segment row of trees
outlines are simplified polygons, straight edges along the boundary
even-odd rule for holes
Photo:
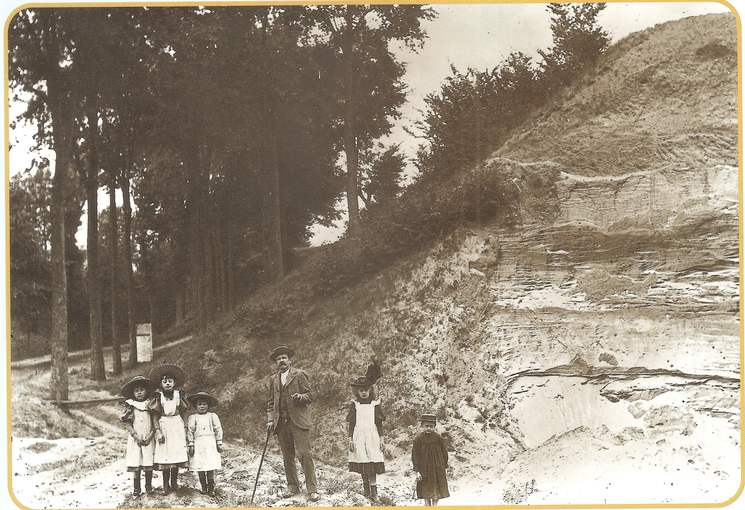
[[[335,200],[346,191],[351,212],[349,233],[358,232],[357,197],[372,201],[391,190],[374,170],[391,162],[391,149],[381,152],[381,164],[375,163],[376,138],[388,132],[404,101],[403,66],[387,48],[395,40],[415,48],[424,40],[421,22],[433,16],[424,6],[340,6],[119,8],[32,8],[19,12],[9,23],[9,74],[11,86],[32,96],[25,115],[41,125],[38,142],[53,147],[56,162],[49,192],[49,261],[53,399],[67,398],[68,294],[65,217],[71,204],[72,180],[83,184],[88,211],[86,277],[89,305],[92,378],[105,378],[102,351],[102,246],[108,249],[111,323],[115,354],[120,360],[115,315],[125,309],[130,342],[134,343],[136,276],[142,292],[153,301],[163,298],[175,303],[177,319],[191,317],[202,327],[253,286],[283,277],[292,248],[306,244],[311,224],[336,219]],[[110,197],[106,222],[99,219],[98,190],[105,184]],[[117,212],[115,194],[123,195],[123,209]],[[130,361],[136,362],[134,346],[130,347]],[[14,272],[11,284],[21,283]]]

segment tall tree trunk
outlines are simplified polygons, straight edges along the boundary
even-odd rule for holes
[[[352,238],[356,238],[359,233],[358,175],[359,159],[357,143],[355,134],[356,104],[356,97],[353,38],[352,30],[353,22],[353,15],[351,6],[347,6],[347,23],[348,37],[342,49],[345,69],[345,98],[344,143],[347,167],[346,186],[347,203],[349,218],[347,235]]]
[[[121,346],[117,324],[118,296],[120,290],[117,286],[118,282],[117,273],[119,269],[118,248],[118,217],[116,203],[116,171],[112,169],[109,173],[109,212],[110,234],[110,291],[111,313],[111,330],[113,357],[113,375],[120,375],[123,371],[121,351]]]
[[[128,157],[125,165],[121,187],[123,195],[124,227],[124,247],[125,281],[125,294],[127,301],[127,317],[129,344],[129,367],[135,367],[138,361],[137,356],[136,333],[136,321],[134,301],[134,279],[132,263],[133,262],[132,251],[132,229],[131,225],[132,213],[130,191],[130,165],[132,164],[131,157]]]
[[[211,147],[206,147],[201,158],[205,170],[202,174],[202,184],[200,229],[203,242],[203,269],[202,276],[204,292],[206,323],[214,321],[217,305],[216,295],[215,260],[215,236],[212,200],[209,178],[212,172],[215,154]]]
[[[88,167],[85,173],[85,186],[88,205],[87,224],[88,291],[89,299],[90,337],[90,355],[91,379],[101,381],[106,379],[102,340],[102,324],[101,287],[99,261],[98,208],[97,200],[98,186],[98,157],[97,153],[98,133],[98,115],[94,100],[89,97],[89,111],[88,115],[90,140],[90,149]]]
[[[189,297],[188,302],[193,315],[196,319],[198,328],[202,329],[207,326],[205,261],[206,245],[209,241],[205,236],[206,229],[205,222],[205,195],[208,191],[209,171],[205,166],[207,149],[203,147],[196,147],[188,158],[191,163],[188,189],[187,194],[187,213],[189,218],[188,229],[188,260],[189,270],[188,283]]]
[[[67,97],[58,80],[50,80],[48,84],[49,96],[49,108],[51,113],[53,126],[53,139],[55,155],[55,169],[51,193],[51,240],[52,306],[51,329],[51,358],[50,381],[51,399],[58,403],[68,399],[69,382],[68,377],[67,287],[65,237],[65,208],[67,183],[71,168],[74,119],[72,104],[75,96]]]
[[[262,209],[265,245],[268,253],[269,275],[272,282],[280,280],[284,275],[284,266],[282,236],[280,185],[277,150],[277,127],[276,110],[270,109],[268,113],[267,123],[268,127],[267,133],[266,148],[264,155],[264,167],[262,173],[264,203]]]

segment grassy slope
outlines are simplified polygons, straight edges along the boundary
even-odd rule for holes
[[[220,415],[228,436],[257,444],[264,438],[265,380],[272,370],[268,355],[276,344],[288,344],[297,350],[295,365],[310,372],[316,393],[315,449],[321,461],[342,466],[345,461],[344,448],[343,403],[349,399],[349,382],[362,373],[371,355],[379,357],[385,376],[379,383],[389,419],[391,457],[407,456],[416,416],[422,411],[434,411],[448,417],[447,434],[461,455],[469,456],[471,445],[494,448],[493,462],[498,465],[520,451],[520,435],[507,411],[504,355],[490,323],[494,318],[489,280],[474,276],[468,265],[490,251],[489,238],[497,233],[487,230],[481,232],[463,231],[381,269],[374,277],[332,295],[320,296],[313,291],[314,281],[300,268],[275,287],[264,289],[208,331],[153,362],[170,361],[183,365],[190,377],[187,388],[209,390],[221,400]],[[632,36],[609,51],[596,73],[555,105],[540,113],[495,156],[523,163],[552,162],[568,172],[590,175],[617,174],[653,167],[698,165],[704,157],[706,165],[737,164],[737,127],[735,21],[732,15],[715,15],[665,24]],[[114,392],[131,374],[107,383]],[[541,171],[541,166],[517,166],[526,173]],[[522,212],[530,219],[530,203],[528,199]],[[520,320],[519,315],[499,319]]]

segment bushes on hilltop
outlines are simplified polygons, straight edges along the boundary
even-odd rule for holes
[[[543,105],[571,84],[588,69],[594,66],[609,44],[609,35],[599,27],[597,17],[605,7],[604,3],[589,4],[550,4],[547,8],[552,14],[553,47],[548,51],[538,51],[544,60],[536,66],[528,56],[519,52],[510,54],[507,60],[490,71],[482,72],[470,69],[464,73],[452,68],[452,74],[442,86],[440,92],[428,95],[425,99],[427,107],[425,118],[418,126],[429,143],[420,149],[416,163],[424,179],[445,179],[467,167],[478,163],[487,155],[501,146],[515,129],[525,121],[532,110]]]

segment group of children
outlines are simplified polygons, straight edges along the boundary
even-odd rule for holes
[[[203,391],[185,397],[179,388],[185,379],[185,372],[177,365],[168,363],[155,366],[146,377],[136,376],[122,388],[122,394],[127,398],[122,419],[130,435],[126,452],[127,470],[133,472],[134,496],[141,495],[141,472],[145,472],[145,491],[153,492],[152,483],[153,469],[161,470],[163,477],[163,487],[166,494],[178,489],[178,468],[187,467],[198,474],[203,494],[215,495],[214,471],[221,469],[222,429],[218,416],[209,410],[217,406],[217,400]],[[374,385],[381,375],[379,364],[372,362],[365,375],[350,383],[354,396],[346,418],[349,426],[348,471],[359,473],[362,478],[364,496],[377,499],[377,475],[385,472],[382,422],[386,419]],[[436,418],[434,414],[423,414],[420,418],[422,433],[413,441],[412,454],[413,469],[416,474],[416,495],[427,506],[437,505],[438,500],[449,496],[446,472],[448,456],[442,437],[435,432]],[[194,407],[197,411],[187,416],[189,407]]]
[[[125,409],[121,419],[129,435],[126,451],[127,470],[133,472],[134,496],[141,495],[141,474],[145,472],[145,492],[153,493],[152,480],[154,470],[160,470],[163,478],[163,490],[167,494],[178,489],[179,468],[187,467],[198,474],[204,494],[215,496],[214,471],[221,468],[222,428],[218,416],[209,410],[217,405],[217,400],[203,391],[186,396],[178,389],[186,379],[184,370],[178,365],[168,363],[155,366],[146,377],[138,375],[122,387],[121,394],[126,397],[124,404]],[[196,408],[196,412],[187,416],[190,407]]]

